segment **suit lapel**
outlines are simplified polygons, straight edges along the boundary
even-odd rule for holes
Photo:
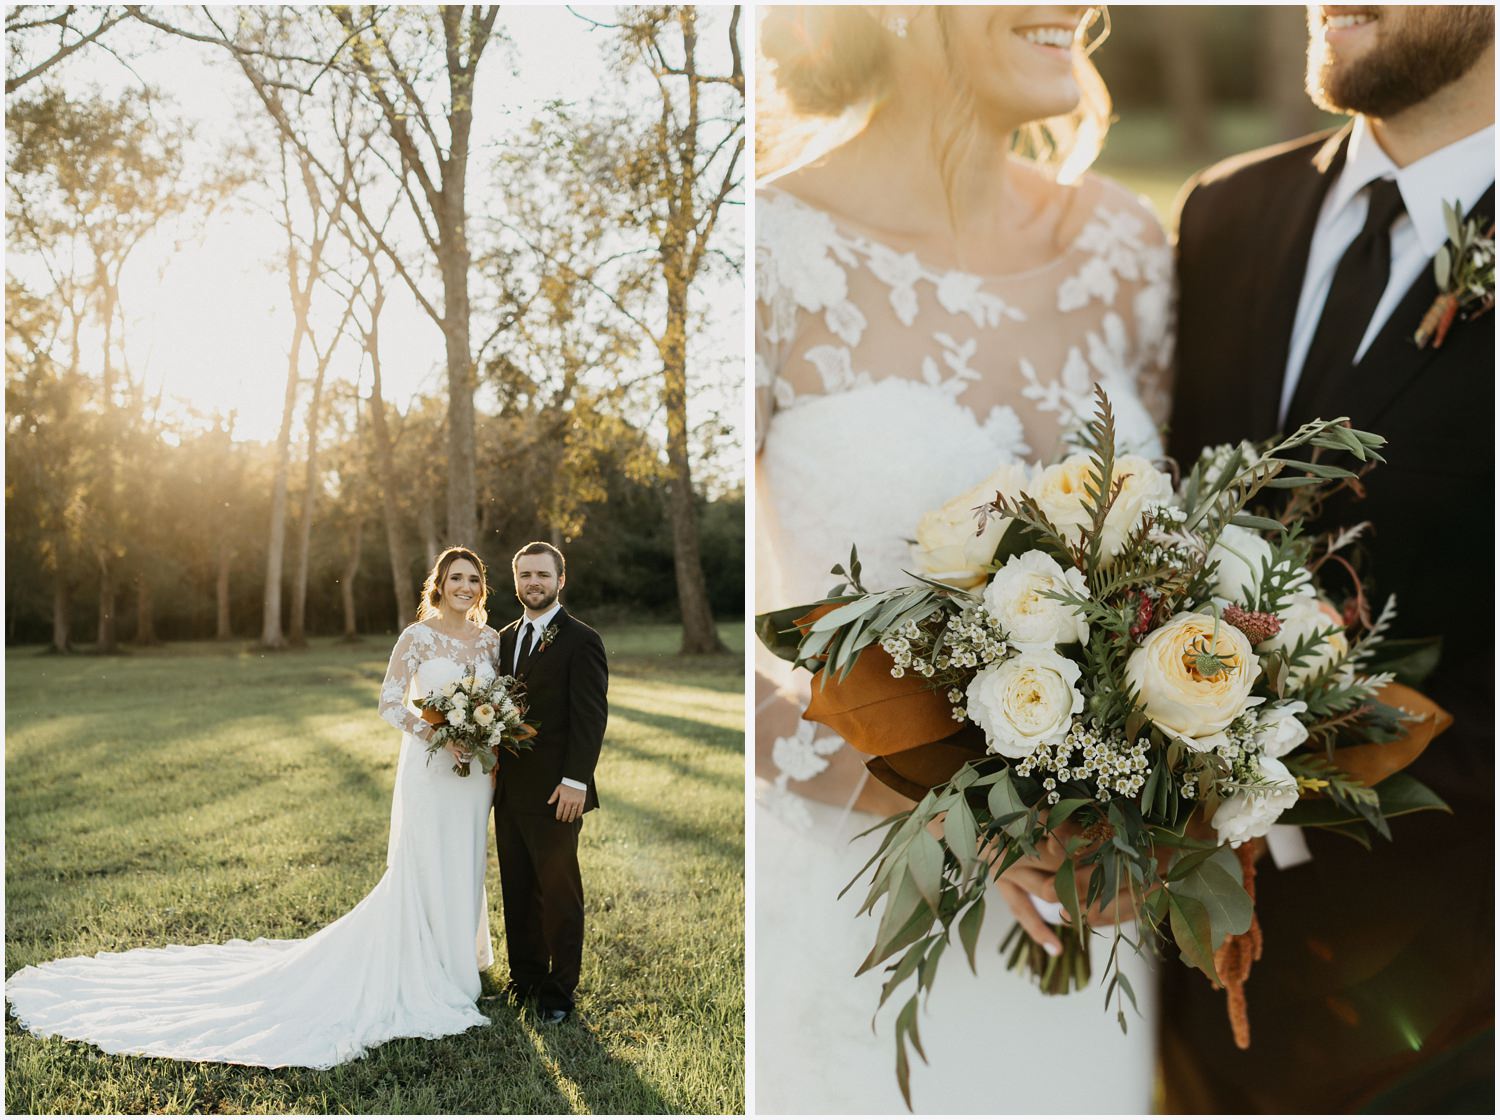
[[[1345,376],[1333,379],[1320,396],[1335,413],[1349,414],[1357,426],[1368,427],[1376,423],[1385,409],[1419,375],[1439,352],[1435,347],[1418,348],[1412,338],[1423,316],[1439,295],[1430,259],[1386,321],[1362,358]],[[1494,217],[1494,184],[1466,215]]]
[[[1272,240],[1268,251],[1262,255],[1258,286],[1262,294],[1257,319],[1261,342],[1253,369],[1261,374],[1251,378],[1250,427],[1254,439],[1265,438],[1278,430],[1281,394],[1297,307],[1306,271],[1312,237],[1326,192],[1343,166],[1351,124],[1330,135],[1309,162],[1308,173],[1289,185],[1277,205],[1285,219],[1271,224],[1265,235]]]
[[[534,648],[530,662],[530,671],[534,672],[538,664],[550,654],[556,642],[556,638],[543,647]],[[557,627],[559,637],[568,621],[568,616],[564,608],[560,608],[549,623],[548,628]],[[539,644],[542,640],[539,634],[537,640]],[[546,633],[545,628],[542,633]]]
[[[514,671],[515,652],[519,623],[513,622],[501,632],[500,669],[501,675],[511,676]]]

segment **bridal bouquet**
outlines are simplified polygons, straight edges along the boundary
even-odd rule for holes
[[[477,759],[484,774],[490,772],[497,766],[501,750],[517,753],[523,749],[530,749],[528,741],[536,735],[536,729],[525,722],[524,688],[514,677],[502,676],[484,680],[477,678],[471,667],[464,676],[430,693],[421,703],[423,719],[436,727],[427,747],[428,758],[456,743],[467,758],[454,764],[453,771],[464,778],[470,775],[470,762]]]
[[[1209,448],[1178,484],[1143,457],[1117,454],[1111,405],[1100,390],[1096,416],[1079,435],[1079,451],[1047,467],[1004,466],[984,484],[924,518],[916,533],[913,584],[872,593],[861,585],[857,553],[833,572],[845,580],[822,602],[760,616],[757,631],[770,649],[816,673],[806,718],[826,724],[867,755],[870,772],[918,803],[883,823],[862,913],[884,906],[864,970],[887,965],[881,1004],[910,981],[913,991],[896,1019],[897,1077],[910,1105],[907,1045],[920,1049],[916,1011],[955,930],[973,968],[988,880],[1044,847],[1063,855],[1054,877],[1064,952],[1050,957],[1017,925],[1002,945],[1012,967],[1029,971],[1050,994],[1084,986],[1091,976],[1089,916],[1126,899],[1138,921],[1136,941],[1113,925],[1105,997],[1125,1027],[1124,1001],[1136,998],[1118,965],[1121,945],[1147,953],[1169,937],[1185,962],[1227,990],[1238,1044],[1249,1044],[1243,985],[1260,944],[1253,903],[1255,853],[1276,821],[1331,829],[1367,843],[1370,830],[1390,839],[1389,817],[1443,804],[1402,770],[1448,723],[1448,714],[1395,680],[1384,638],[1394,618],[1394,599],[1373,617],[1360,588],[1338,609],[1319,587],[1324,568],[1354,571],[1343,555],[1365,527],[1313,536],[1303,526],[1333,491],[1357,487],[1385,441],[1336,421],[1313,421],[1279,442]],[[1255,503],[1285,493],[1274,518]],[[1351,457],[1355,470],[1326,460],[1329,453]]]

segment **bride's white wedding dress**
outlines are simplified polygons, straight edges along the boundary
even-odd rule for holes
[[[857,544],[866,586],[875,589],[909,581],[910,541],[920,516],[981,482],[1003,461],[1051,459],[1068,429],[1092,415],[1095,382],[1109,390],[1122,442],[1153,456],[1162,454],[1157,427],[1167,408],[1164,374],[1170,346],[1170,253],[1160,226],[1143,205],[1116,186],[1092,177],[1078,187],[1079,231],[1051,263],[1021,274],[976,275],[940,268],[884,243],[777,188],[757,197],[757,612],[811,602],[837,582],[828,572]],[[793,721],[787,705],[806,706],[808,678],[759,648],[758,721],[783,730],[758,742],[756,863],[757,1109],[764,1113],[904,1113],[894,1073],[893,999],[870,1030],[884,975],[853,976],[874,939],[875,919],[855,916],[864,889],[835,897],[874,851],[878,835],[850,842],[877,819],[851,810],[861,777],[829,790],[830,765],[848,747],[823,727]],[[1007,971],[996,947],[1012,922],[992,886],[976,978],[957,949],[949,953],[918,1023],[929,1066],[913,1058],[913,1101],[916,1112],[1148,1112],[1154,1071],[1155,989],[1144,963],[1122,950],[1142,1012],[1123,1036],[1098,987],[1067,997],[1043,996],[1030,980]],[[818,799],[799,795],[806,782],[824,784]]]
[[[428,761],[419,718],[407,703],[473,669],[490,677],[499,636],[487,627],[475,641],[452,639],[418,622],[402,633],[392,654],[381,694],[380,715],[403,732],[395,782],[386,872],[374,889],[350,912],[305,940],[234,940],[221,945],[174,945],[60,960],[21,969],[6,981],[6,997],[21,1025],[34,1034],[90,1042],[106,1052],[258,1066],[328,1068],[358,1058],[369,1048],[402,1037],[439,1038],[490,1022],[477,1008],[481,970],[493,963],[484,885],[490,782],[476,764],[467,779],[455,775],[446,752]]]

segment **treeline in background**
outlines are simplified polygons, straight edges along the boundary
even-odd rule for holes
[[[420,582],[436,551],[453,542],[473,545],[491,566],[491,616],[512,615],[509,556],[531,538],[554,541],[569,555],[567,603],[594,620],[627,615],[680,622],[685,654],[722,650],[714,620],[742,614],[744,542],[741,333],[743,93],[738,9],[634,8],[597,20],[559,10],[517,17],[586,25],[597,64],[581,69],[578,95],[514,117],[518,48],[498,7],[67,8],[23,5],[7,8],[6,643],[100,652],[179,639],[252,639],[265,648],[304,645],[309,636],[391,632],[413,619]],[[254,395],[282,402],[276,438],[247,438],[211,394],[164,393],[130,335],[157,279],[140,260],[181,260],[212,225],[251,214],[270,235],[263,254],[283,285],[286,362],[248,374]],[[141,59],[187,51],[211,60],[242,106],[234,128],[202,127],[181,92],[133,77]],[[397,304],[432,347],[422,370],[392,369],[392,313]],[[224,353],[204,352],[202,385],[222,382]]]

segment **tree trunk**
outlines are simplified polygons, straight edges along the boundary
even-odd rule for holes
[[[424,499],[418,501],[418,528],[424,544],[424,567],[429,568],[436,558],[438,550],[435,517],[431,503]]]
[[[114,417],[112,351],[115,291],[105,275],[102,280],[103,302],[101,317],[104,327],[102,393],[103,438],[97,444],[101,457],[98,500],[98,526],[103,542],[96,550],[99,566],[99,593],[97,647],[100,654],[112,654],[118,651],[118,634],[115,610],[116,591],[113,554],[116,542],[115,509],[115,468],[114,459],[117,433],[113,431],[111,422]]]
[[[60,563],[58,572],[54,573],[52,615],[52,632],[51,651],[57,653],[72,653],[70,641],[70,601],[65,567]]]
[[[1203,157],[1209,146],[1209,92],[1205,46],[1206,12],[1194,6],[1177,6],[1152,13],[1160,25],[1156,39],[1161,48],[1159,60],[1163,73],[1167,99],[1177,124],[1180,151],[1196,159]]]
[[[1270,107],[1276,133],[1267,139],[1273,142],[1295,138],[1316,130],[1322,121],[1318,110],[1307,96],[1305,88],[1305,68],[1307,48],[1306,10],[1302,7],[1289,8],[1270,6],[1256,9],[1256,18],[1261,22],[1262,32],[1259,72],[1262,102]]]
[[[667,449],[669,469],[668,506],[673,538],[674,564],[682,626],[681,655],[723,652],[726,648],[717,635],[702,568],[687,434],[686,364],[687,285],[669,273],[667,291],[667,323],[661,346],[664,382],[663,403],[667,421]]]
[[[372,327],[365,337],[366,349],[371,362],[372,382],[370,405],[371,425],[374,441],[387,549],[398,615],[395,628],[399,632],[415,618],[415,597],[410,581],[409,563],[405,551],[396,498],[398,486],[392,459],[392,449],[383,400],[377,319],[379,312],[379,299],[372,311]]]
[[[278,438],[268,536],[266,573],[263,597],[263,618],[260,645],[267,648],[282,648],[287,644],[282,630],[281,601],[288,476],[292,425],[294,421],[298,382],[299,354],[306,327],[304,310],[298,308],[288,365],[282,420]]]
[[[477,499],[474,400],[476,377],[470,346],[468,280],[469,254],[463,231],[461,195],[457,210],[457,228],[442,246],[445,314],[444,333],[448,375],[447,525],[449,542],[473,548],[477,545]]]
[[[216,587],[216,604],[217,608],[216,627],[216,640],[227,641],[233,638],[230,607],[230,580],[233,551],[230,545],[221,537],[218,552],[218,565]]]
[[[147,646],[159,644],[154,627],[154,602],[150,581],[143,575],[139,575],[136,581],[137,598],[136,605],[136,631],[134,640],[135,644]]]
[[[356,521],[351,539],[349,555],[340,583],[344,617],[343,640],[351,643],[359,641],[354,588],[361,558],[363,526],[362,521]]]
[[[296,648],[306,648],[305,621],[311,529],[314,517],[318,485],[317,458],[321,398],[328,360],[326,356],[319,360],[308,417],[308,444],[303,501],[298,532],[296,568],[294,575],[293,592],[288,640],[290,645]]]

